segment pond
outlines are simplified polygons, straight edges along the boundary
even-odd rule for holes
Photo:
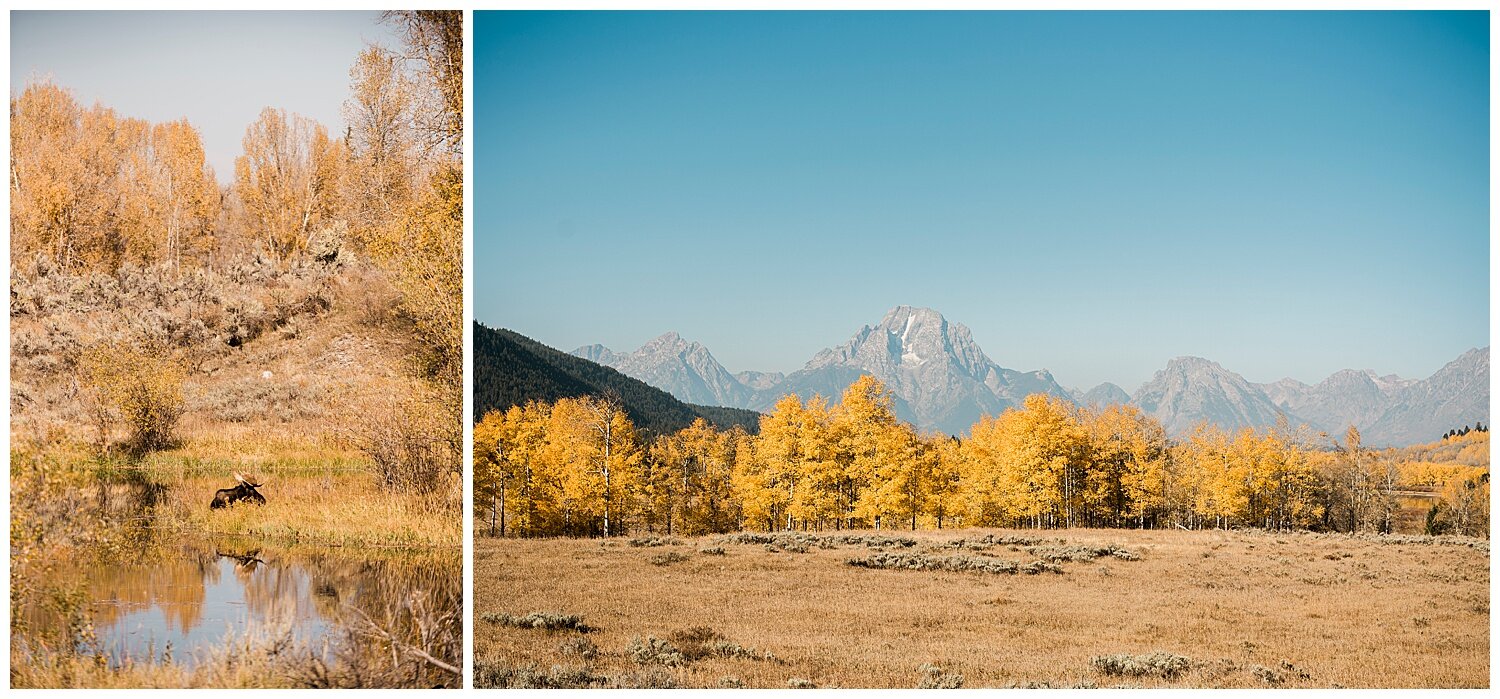
[[[154,546],[155,552],[138,562],[53,567],[50,584],[75,591],[74,603],[92,624],[92,633],[72,634],[79,652],[101,654],[111,666],[169,662],[187,668],[216,659],[230,648],[276,642],[332,665],[356,650],[385,650],[393,640],[400,644],[405,629],[431,621],[412,618],[425,612],[454,615],[461,606],[460,556],[455,550],[439,553],[399,550],[358,551],[339,547],[304,546],[279,547],[232,539],[190,540]],[[52,609],[32,608],[26,614],[28,624],[44,638],[68,638],[69,617]]]

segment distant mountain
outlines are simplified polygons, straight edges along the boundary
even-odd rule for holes
[[[998,366],[977,346],[966,326],[949,322],[934,309],[899,306],[889,311],[878,325],[863,327],[843,345],[817,353],[804,368],[785,377],[771,388],[757,391],[749,406],[764,411],[789,392],[807,398],[816,393],[837,401],[849,384],[865,373],[874,376],[893,392],[896,414],[923,429],[963,434],[984,414],[993,415],[1018,404],[1030,393],[1046,393],[1073,400],[1047,371],[1021,372]]]
[[[1104,382],[1077,397],[1077,402],[1084,406],[1103,407],[1118,404],[1128,404],[1131,396],[1123,389],[1117,385],[1109,382]]]
[[[1306,424],[1340,440],[1351,425],[1359,429],[1363,443],[1369,446],[1402,446],[1430,441],[1453,427],[1489,421],[1489,356],[1487,348],[1469,350],[1427,379],[1413,380],[1366,370],[1339,370],[1314,386],[1289,378],[1267,384],[1254,384],[1208,360],[1186,357],[1174,360],[1136,393],[1131,402],[1159,419],[1170,434],[1181,437],[1199,421],[1207,421],[1229,430],[1275,425],[1276,414],[1285,414],[1291,424]]]
[[[618,394],[633,422],[643,430],[658,433],[677,431],[701,416],[724,430],[738,424],[753,432],[758,429],[759,414],[748,410],[687,404],[659,389],[588,359],[564,353],[509,330],[490,328],[475,322],[474,331],[474,407],[476,417],[493,410],[503,410],[530,400],[554,401],[561,398],[603,394],[611,390]]]
[[[1489,423],[1489,347],[1470,350],[1443,367],[1428,378],[1416,381],[1390,381],[1395,377],[1382,377],[1392,399],[1382,415],[1361,432],[1364,441],[1373,445],[1406,445],[1431,441],[1450,429],[1479,422]]]
[[[781,372],[742,371],[734,375],[735,379],[753,391],[762,391],[770,389],[785,379],[785,374]]]
[[[668,332],[652,340],[631,353],[617,353],[599,344],[577,348],[571,354],[610,367],[665,391],[685,402],[720,406],[743,407],[749,403],[753,390],[727,371],[702,344],[685,340],[674,332]]]
[[[1184,435],[1200,422],[1209,422],[1231,431],[1244,427],[1264,428],[1274,426],[1279,415],[1288,412],[1274,403],[1260,388],[1215,362],[1196,357],[1177,357],[1136,392],[1131,402],[1144,412],[1160,421],[1168,433],[1175,436]],[[1295,424],[1295,416],[1287,415],[1288,419]]]
[[[1376,382],[1372,372],[1355,370],[1341,370],[1313,387],[1291,379],[1285,379],[1262,387],[1276,405],[1316,428],[1340,439],[1350,425],[1358,426],[1362,430],[1366,429],[1381,417],[1391,405],[1392,396]]]
[[[817,394],[836,402],[846,388],[864,374],[874,375],[893,393],[896,416],[923,429],[963,435],[983,415],[996,415],[1036,392],[1054,395],[1087,407],[1131,403],[1159,420],[1171,435],[1180,437],[1205,420],[1227,430],[1271,427],[1283,414],[1292,425],[1305,424],[1340,439],[1350,424],[1360,428],[1365,445],[1400,446],[1428,441],[1452,428],[1489,420],[1489,348],[1470,350],[1427,379],[1415,380],[1363,370],[1341,370],[1313,386],[1290,378],[1258,385],[1210,360],[1194,357],[1175,358],[1132,396],[1113,383],[1104,383],[1085,392],[1065,390],[1047,370],[1024,372],[1000,367],[978,347],[965,325],[949,322],[936,310],[901,305],[889,311],[878,325],[863,327],[842,345],[818,352],[802,369],[788,375],[748,371],[730,375],[704,346],[668,332],[631,353],[616,353],[601,345],[580,346],[573,355],[612,367],[690,402],[767,411],[782,397],[793,392],[805,399]]]

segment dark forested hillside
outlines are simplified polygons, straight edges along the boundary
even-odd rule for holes
[[[681,402],[667,393],[608,367],[562,352],[507,329],[493,329],[476,322],[474,328],[474,403],[476,420],[492,410],[504,410],[532,399],[550,402],[563,398],[602,394],[612,391],[620,396],[631,419],[639,428],[656,433],[674,432],[690,425],[695,418],[702,417],[722,430],[739,424],[753,433],[758,429],[759,413],[749,410],[695,405]]]

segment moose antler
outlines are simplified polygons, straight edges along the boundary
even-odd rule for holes
[[[253,488],[261,487],[261,483],[251,481],[242,474],[238,472],[233,472],[234,479],[239,482]]]

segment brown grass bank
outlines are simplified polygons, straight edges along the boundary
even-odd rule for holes
[[[1486,687],[1489,675],[1489,542],[1471,539],[1263,533],[1258,531],[1098,530],[1042,531],[965,530],[882,535],[911,539],[910,544],[857,538],[749,543],[721,536],[631,541],[478,539],[475,551],[475,651],[479,686],[900,687],[1119,686],[1180,687]],[[574,615],[587,630],[539,628],[532,611]],[[1062,571],[1027,574],[1024,565],[1041,560]],[[1003,572],[955,572],[956,561]],[[850,566],[852,558],[896,568]],[[999,560],[1019,564],[1012,575]],[[1123,555],[1097,554],[1112,547]]]

